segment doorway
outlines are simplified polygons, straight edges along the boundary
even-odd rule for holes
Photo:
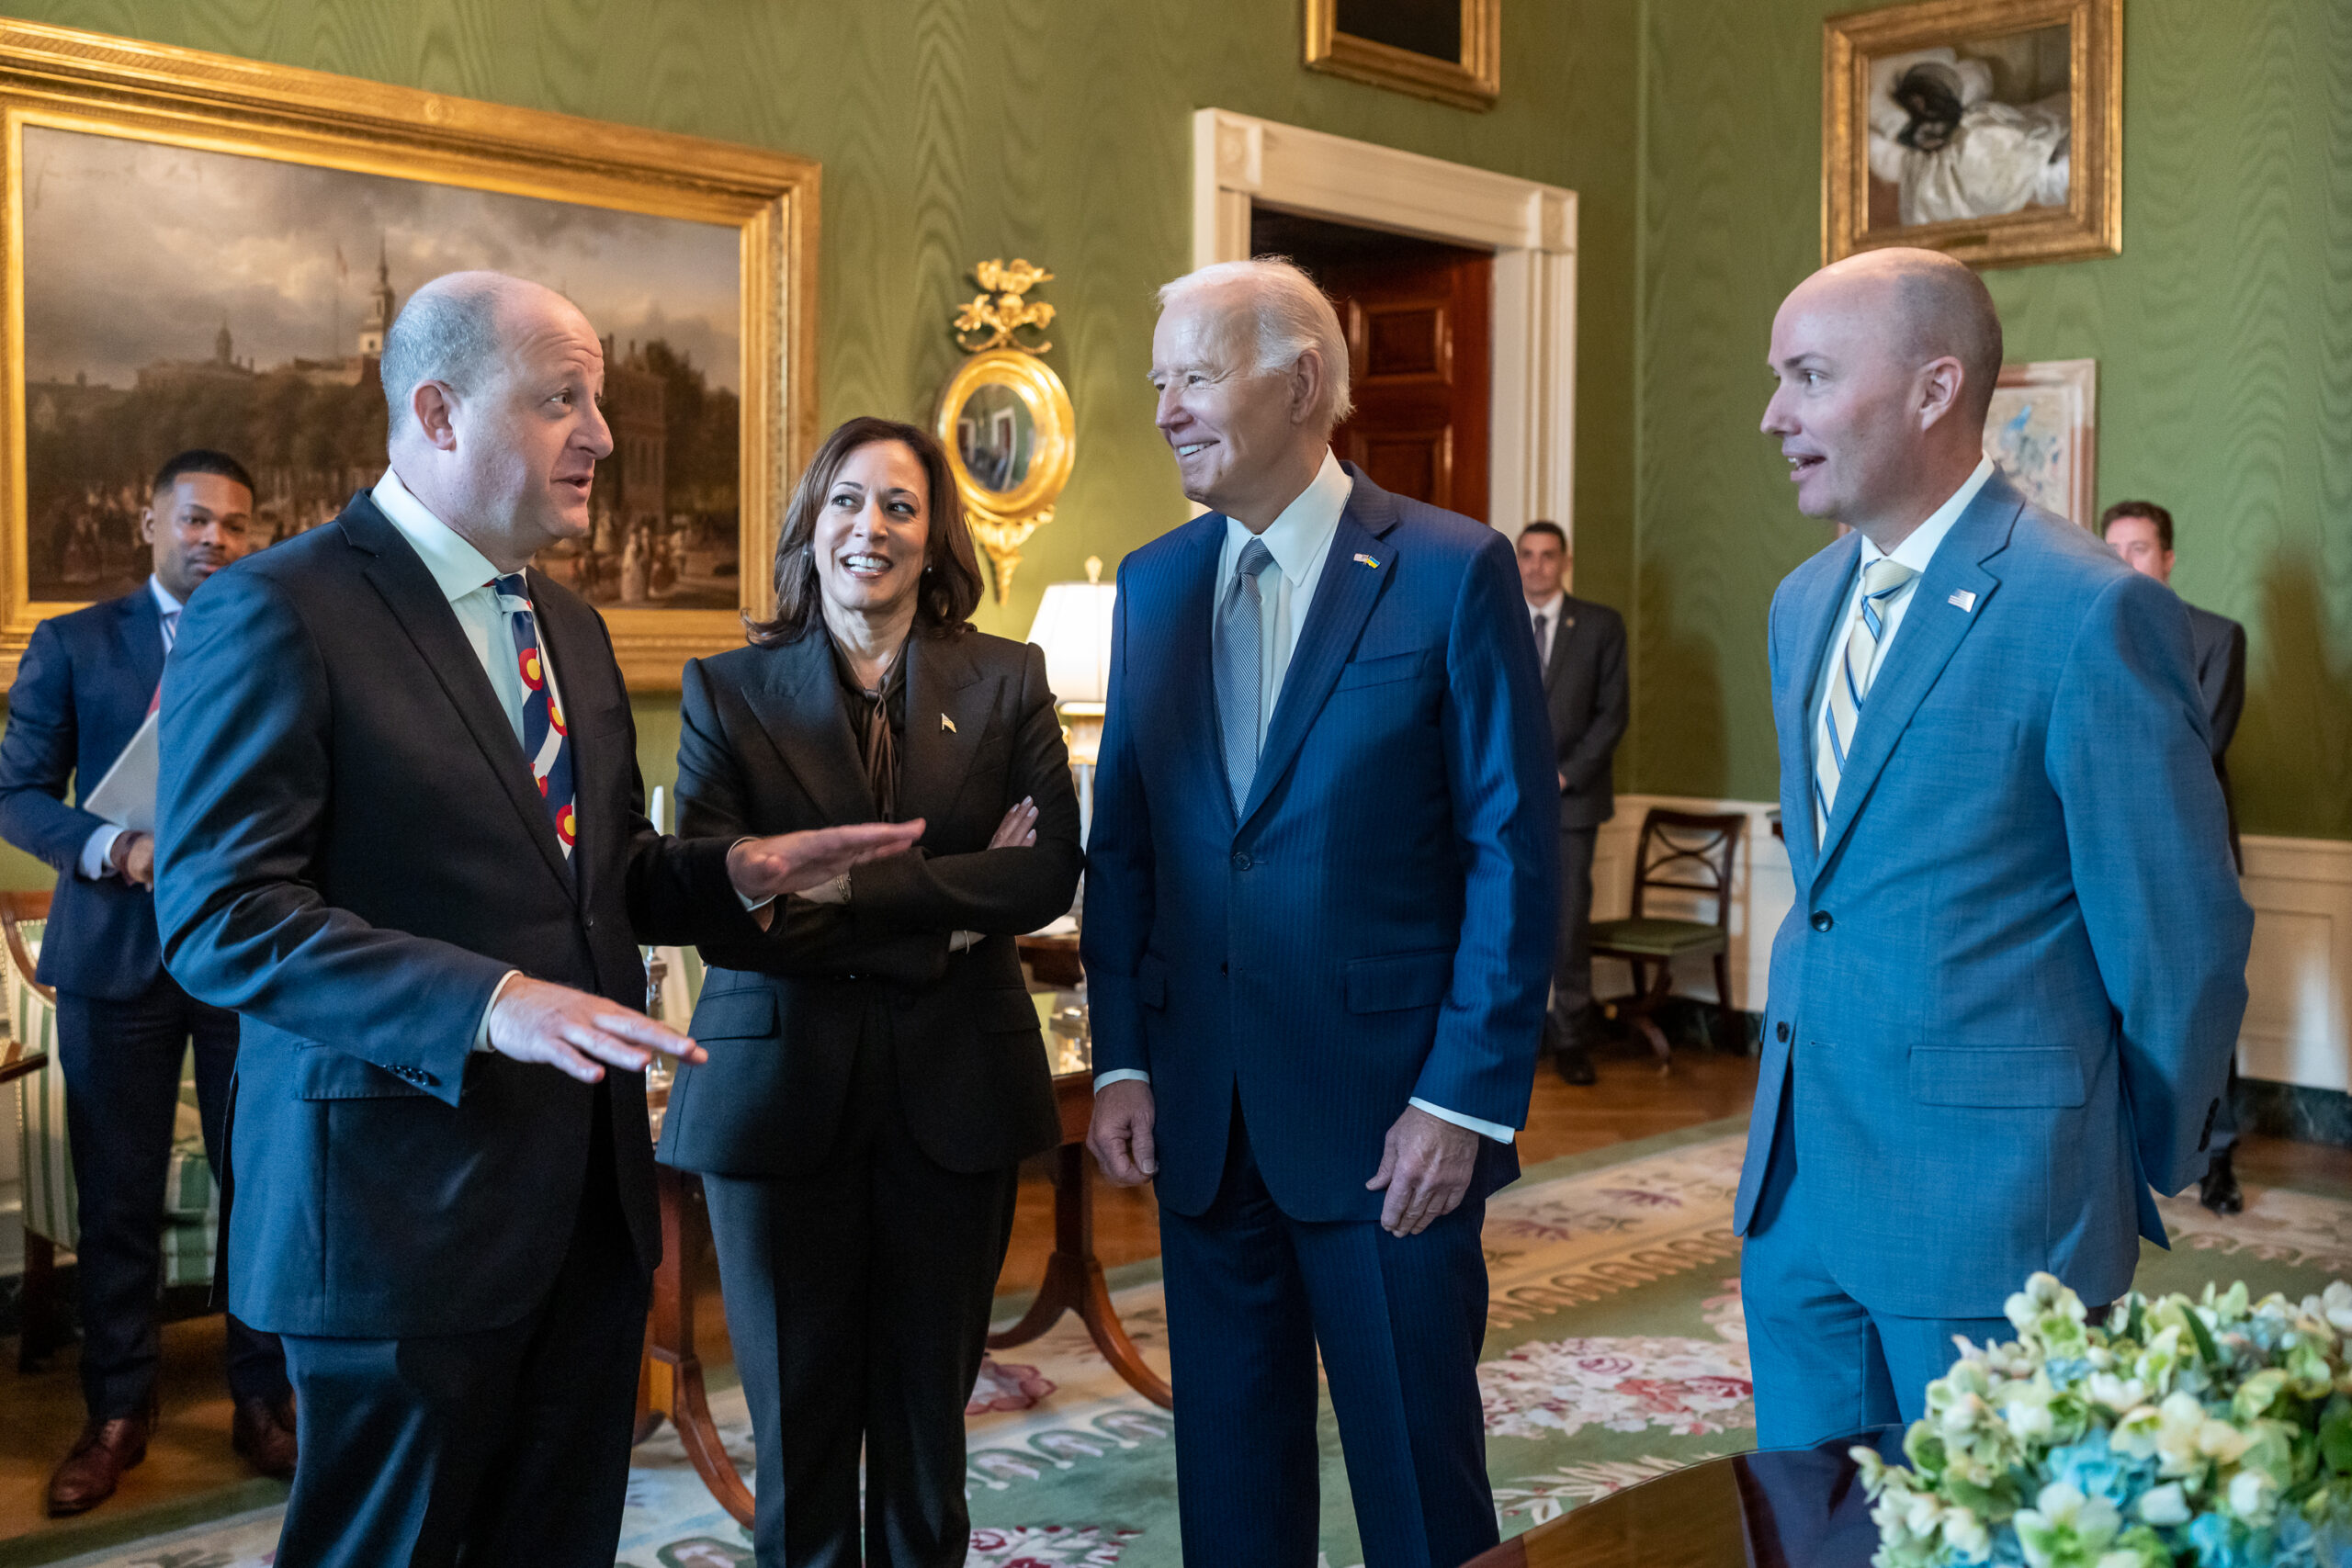
[[[1250,220],[1250,254],[1288,256],[1333,298],[1348,338],[1354,411],[1332,434],[1333,450],[1388,491],[1489,523],[1493,253],[1315,218],[1252,203]]]

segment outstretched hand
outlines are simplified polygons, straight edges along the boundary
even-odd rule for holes
[[[731,884],[743,897],[753,900],[776,897],[821,886],[867,861],[912,850],[926,828],[923,819],[899,823],[866,823],[782,834],[740,841],[729,850],[727,863]]]
[[[498,1053],[519,1061],[550,1066],[585,1083],[600,1081],[605,1066],[640,1071],[656,1051],[697,1065],[707,1056],[690,1038],[640,1013],[599,997],[518,975],[504,985],[489,1011],[488,1043]]]
[[[1386,1134],[1382,1160],[1375,1176],[1365,1184],[1370,1190],[1387,1190],[1381,1220],[1383,1227],[1397,1236],[1413,1235],[1460,1206],[1476,1169],[1480,1134],[1409,1105]]]

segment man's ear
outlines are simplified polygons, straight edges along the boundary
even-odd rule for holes
[[[1294,424],[1304,424],[1315,418],[1321,401],[1326,375],[1319,349],[1310,347],[1300,355],[1291,372],[1289,396],[1289,418]]]
[[[419,383],[412,394],[412,414],[428,444],[442,451],[452,451],[456,444],[455,424],[458,400],[451,389],[437,381],[427,380]]]
[[[1955,412],[1964,387],[1966,376],[1964,367],[1956,356],[1947,355],[1929,362],[1921,371],[1918,385],[1917,411],[1922,431],[1929,430]]]
[[[141,536],[142,541],[152,545],[154,539],[154,531],[156,520],[152,504],[142,510],[141,520]]]

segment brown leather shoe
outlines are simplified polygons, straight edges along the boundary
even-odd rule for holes
[[[122,1472],[140,1464],[145,1458],[153,1416],[143,1411],[126,1416],[87,1423],[69,1453],[51,1475],[46,1505],[51,1517],[65,1517],[87,1511],[115,1494]]]
[[[232,1447],[264,1475],[290,1483],[294,1476],[299,1450],[290,1404],[252,1397],[237,1401],[232,1416]]]

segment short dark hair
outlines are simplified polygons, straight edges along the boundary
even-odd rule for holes
[[[976,550],[946,452],[931,433],[912,424],[861,415],[843,423],[824,438],[801,476],[786,508],[775,558],[775,613],[768,621],[745,618],[750,642],[763,647],[795,642],[822,621],[818,569],[813,551],[814,527],[842,467],[852,453],[869,445],[894,441],[908,446],[923,468],[929,493],[924,566],[917,592],[917,630],[932,637],[961,635],[983,593]]]
[[[1563,529],[1555,523],[1546,520],[1536,520],[1524,525],[1520,536],[1522,539],[1530,534],[1548,534],[1557,541],[1564,556],[1568,548],[1568,541]]]
[[[2136,517],[2149,520],[2155,527],[2162,548],[2168,552],[2174,549],[2174,523],[2170,512],[2159,504],[2143,501],[2123,501],[2106,508],[2099,520],[2098,532],[2103,541],[2111,524],[2120,519]]]
[[[180,477],[189,474],[209,474],[226,478],[246,489],[250,494],[257,494],[257,488],[248,470],[235,458],[218,450],[198,448],[183,451],[165,461],[156,473],[150,492],[151,497],[161,493],[174,486]]]

